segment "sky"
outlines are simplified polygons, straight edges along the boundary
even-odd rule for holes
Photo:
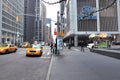
[[[57,10],[58,12],[60,10],[59,5],[61,4],[48,5],[46,3],[47,13],[47,17],[50,18],[51,18],[56,21],[57,17],[56,19],[57,14]],[[60,0],[58,0],[44,0],[48,2],[49,1],[50,3],[53,2],[51,3],[58,1]]]
[[[60,9],[59,5],[60,7],[60,4],[49,5],[45,4],[46,6],[47,13],[46,14],[47,18],[51,18],[52,20],[57,21],[57,11],[61,10]],[[54,32],[54,28],[56,28],[55,22],[52,21],[52,34]],[[53,2],[51,3],[58,1],[60,0],[58,0],[44,0],[48,2],[49,1],[50,3]]]

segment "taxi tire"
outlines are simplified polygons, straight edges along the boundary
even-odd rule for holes
[[[42,56],[43,52],[42,50],[40,56]]]
[[[9,53],[7,49],[5,53],[8,54]]]
[[[17,50],[16,48],[14,52],[18,51]]]
[[[40,58],[42,56],[42,52],[39,56]]]
[[[26,54],[27,58],[29,55]]]

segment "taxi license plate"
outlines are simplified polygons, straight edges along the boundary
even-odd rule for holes
[[[31,55],[34,55],[34,53],[31,53]]]

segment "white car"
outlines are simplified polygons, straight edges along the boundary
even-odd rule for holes
[[[87,46],[87,48],[92,49],[90,48],[94,48],[94,43],[89,43]]]

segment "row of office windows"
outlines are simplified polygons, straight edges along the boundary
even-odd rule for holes
[[[3,22],[2,24],[2,28],[3,28],[10,31],[14,32],[18,32],[23,33],[23,30],[22,29],[18,29],[14,27],[11,25],[7,24]]]
[[[6,16],[14,20],[15,22],[15,17],[19,15],[19,13],[14,11],[15,10],[10,10],[10,8],[9,8],[3,4],[2,6],[3,8],[2,7],[3,11],[3,14],[8,15]],[[20,21],[23,21],[23,17],[22,18],[21,16]],[[22,14],[24,13],[23,11]]]
[[[16,12],[21,12],[22,11],[23,13],[24,9],[24,0],[20,1],[22,0],[3,0],[3,4],[8,7],[12,10],[14,10]]]
[[[22,25],[18,24],[14,21],[8,17],[3,15],[2,17],[2,21],[6,23],[15,27],[22,28]],[[9,14],[8,13],[8,15],[9,15]]]
[[[13,0],[7,1],[9,0],[3,0],[2,7],[3,11],[4,11],[10,14],[9,19],[10,17],[11,16],[15,18],[13,18],[11,18],[15,20],[16,15],[17,16],[21,15],[19,19],[20,19],[21,23],[23,23],[24,18],[22,14],[24,14],[24,5],[23,4],[20,6],[21,5],[14,2],[10,2]],[[15,6],[15,4],[16,4],[16,5]]]
[[[118,18],[117,14],[118,16],[117,11],[117,3],[114,4],[114,5],[107,9],[103,11],[101,11],[99,16],[100,22],[99,20],[100,26],[99,24],[100,28],[100,31],[118,31],[118,19],[116,18]],[[97,31],[97,19],[84,19],[82,20],[78,20],[78,31]],[[83,11],[82,11],[85,6],[87,6],[91,8],[91,10],[95,11],[93,10],[96,9],[96,0],[77,0],[77,14],[83,14]],[[113,2],[110,0],[99,0],[98,4],[99,2],[99,7],[100,9],[106,6],[107,4]],[[97,16],[96,14],[95,16]]]
[[[12,21],[16,21],[16,18],[12,15],[3,10],[2,11],[2,15],[12,20]]]
[[[118,16],[117,11],[117,3],[116,3],[109,8],[104,11],[100,12],[100,30],[103,31],[118,31],[118,18],[117,14]],[[113,1],[109,0],[99,0],[99,7],[101,8],[107,5],[104,5],[110,3]]]

